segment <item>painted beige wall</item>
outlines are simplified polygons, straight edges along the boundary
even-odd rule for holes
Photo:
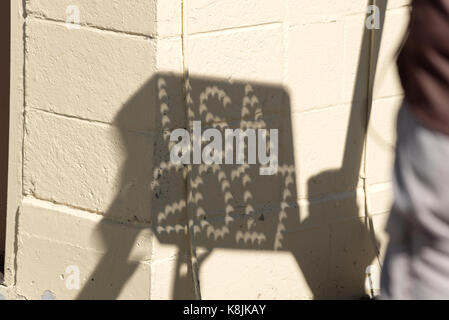
[[[365,29],[366,0],[298,0],[269,1],[155,0],[112,1],[108,0],[27,0],[23,9],[21,1],[13,1],[12,17],[13,29],[10,160],[6,272],[6,284],[24,297],[38,300],[47,289],[58,298],[114,298],[163,299],[167,298],[260,299],[359,298],[363,293],[364,270],[369,264],[379,265],[386,241],[383,228],[391,202],[391,168],[394,143],[394,118],[402,96],[394,65],[394,55],[406,27],[408,9],[406,0],[388,1],[377,66],[374,48],[380,32]],[[280,143],[284,159],[288,159],[285,174],[267,182],[249,174],[250,185],[235,183],[229,171],[206,173],[197,168],[168,167],[158,146],[171,130],[185,126],[189,111],[198,108],[195,91],[207,84],[220,100],[219,89],[227,90],[233,101],[249,90],[260,93],[262,119],[257,113],[249,116],[230,112],[209,125],[272,121],[288,133]],[[223,209],[213,197],[237,198],[250,189],[251,209],[265,214],[257,223],[246,217],[244,234],[223,222],[210,226],[194,219]],[[68,5],[79,5],[81,28],[69,29],[64,25]],[[81,290],[67,289],[67,266],[80,267]],[[286,96],[279,109],[262,99],[265,92]],[[263,245],[267,230],[276,224],[275,243]],[[372,96],[372,113],[366,137],[363,129]],[[154,222],[162,219],[170,222],[159,230]],[[191,88],[182,88],[182,78],[190,80]],[[246,240],[258,242],[261,246],[248,246]],[[162,170],[162,182],[158,181],[157,167]],[[219,182],[223,190],[211,191]],[[222,184],[229,178],[229,186]]]

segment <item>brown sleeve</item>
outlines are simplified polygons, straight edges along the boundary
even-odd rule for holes
[[[405,95],[414,115],[425,125],[449,135],[449,0],[414,0],[409,27],[409,35],[399,56],[398,63],[398,68]]]

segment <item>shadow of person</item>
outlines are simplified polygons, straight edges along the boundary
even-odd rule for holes
[[[315,298],[358,297],[363,295],[364,271],[375,255],[367,226],[360,214],[356,198],[350,200],[343,210],[310,205],[307,216],[303,218],[298,202],[290,101],[287,91],[281,85],[167,73],[158,73],[148,80],[122,108],[113,123],[118,132],[117,157],[123,158],[120,175],[115,182],[116,196],[92,235],[94,239],[101,241],[106,252],[84,283],[77,299],[116,299],[135,273],[149,273],[154,252],[145,243],[151,242],[175,247],[177,251],[174,266],[172,297],[179,299],[201,299],[199,276],[202,266],[215,248],[269,252],[278,251],[292,253]],[[369,66],[370,32],[365,32],[360,58],[342,169],[320,173],[308,181],[308,194],[317,197],[336,191],[355,191],[358,184],[361,158],[366,131],[367,118],[362,107],[369,99],[363,79]],[[171,139],[176,129],[185,129],[195,145],[195,122],[200,124],[202,134],[211,128],[220,133],[222,150],[217,157],[222,160],[211,164],[204,163],[204,154],[200,154],[200,163],[191,164],[195,155],[189,154],[190,164],[174,162],[170,154],[181,138]],[[231,148],[225,144],[226,129],[239,129],[249,134],[243,138],[243,149],[237,149],[237,137],[232,138]],[[342,212],[348,218],[346,222],[334,223],[329,216],[336,212]],[[277,168],[272,174],[261,174],[261,170],[269,165]],[[348,190],[339,190],[341,179],[350,181]],[[203,150],[215,137],[198,142]],[[224,164],[225,156],[232,151],[232,163]],[[243,152],[245,160],[243,164],[238,163],[237,154]],[[266,132],[266,140],[259,140],[258,132]],[[256,154],[254,163],[248,164],[250,157]],[[264,156],[270,160],[265,164],[260,163]],[[117,231],[117,223],[124,227]]]
[[[366,139],[371,110],[372,98],[372,91],[380,48],[387,4],[386,0],[376,1],[380,16],[380,28],[371,30],[366,27],[364,30],[354,88],[342,163],[339,169],[324,171],[308,179],[308,197],[318,199],[309,202],[308,215],[301,224],[304,228],[315,228],[319,225],[327,224],[327,228],[322,231],[322,238],[327,240],[319,243],[313,249],[322,251],[328,258],[325,262],[329,269],[321,277],[327,280],[312,290],[315,298],[360,298],[364,295],[365,269],[378,258],[378,241],[374,233],[373,225],[366,210],[364,199],[360,199],[356,190],[364,187],[360,177],[364,144]],[[315,276],[315,274],[308,274],[309,268],[301,268],[307,281]],[[337,196],[330,199],[325,197],[332,194]],[[304,257],[297,256],[297,260],[304,260]],[[368,5],[372,5],[374,1],[368,1]],[[332,205],[338,205],[339,209]]]

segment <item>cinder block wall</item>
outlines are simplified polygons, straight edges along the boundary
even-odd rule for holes
[[[394,55],[406,28],[409,0],[390,0],[382,13],[382,30],[369,30],[365,27],[367,0],[297,0],[270,1],[266,0],[136,0],[128,1],[94,0],[26,0],[13,2],[14,46],[12,85],[12,118],[8,215],[6,283],[28,299],[40,299],[44,293],[59,298],[133,298],[276,299],[355,298],[363,296],[365,267],[380,264],[386,241],[383,229],[391,202],[391,170],[394,146],[394,119],[402,98],[394,64]],[[220,97],[220,88],[234,101],[245,101],[247,91],[259,92],[262,116],[229,111],[215,121],[202,123],[212,126],[219,122],[231,126],[236,121],[273,121],[286,132],[279,141],[280,149],[293,171],[270,180],[258,182],[235,184],[227,171],[213,181],[198,168],[171,167],[164,161],[166,137],[173,129],[187,127],[194,116],[189,113],[202,98],[194,92],[206,86]],[[218,232],[226,223],[215,222],[215,229],[194,219],[225,210],[216,194],[232,202],[250,189],[252,202],[233,207],[252,212],[236,229],[245,225],[244,242],[239,242],[233,226],[224,231],[222,243]],[[80,28],[66,28],[66,8],[72,4],[80,8]],[[72,265],[80,270],[80,289],[66,287]],[[266,226],[276,225],[275,245],[264,244]],[[285,95],[278,107],[270,98],[261,98],[264,92]],[[169,224],[157,229],[163,213],[174,216]],[[257,217],[258,229],[251,229],[252,215]],[[247,241],[258,238],[258,245],[246,246]],[[225,177],[230,179],[230,186],[223,185]],[[222,191],[207,191],[220,185]],[[200,206],[198,197],[209,202]],[[279,217],[287,217],[281,227]]]

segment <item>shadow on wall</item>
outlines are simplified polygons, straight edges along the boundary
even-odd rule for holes
[[[121,130],[121,138],[126,158],[119,180],[120,191],[106,213],[107,217],[150,225],[154,235],[160,243],[174,245],[178,248],[173,298],[195,299],[199,297],[196,275],[212,250],[216,248],[269,251],[287,251],[293,255],[315,298],[361,298],[364,294],[365,269],[376,257],[376,244],[368,221],[359,216],[359,208],[355,197],[350,205],[342,209],[335,206],[321,207],[319,199],[336,191],[354,191],[357,187],[365,137],[359,134],[366,131],[368,114],[366,107],[369,93],[366,84],[370,58],[371,31],[365,29],[353,99],[342,167],[338,170],[322,172],[308,180],[308,194],[319,198],[306,208],[307,214],[298,206],[296,176],[295,169],[291,114],[289,96],[282,86],[236,81],[232,82],[221,79],[160,73],[154,76],[127,102],[114,121]],[[170,161],[170,151],[175,142],[170,141],[170,134],[174,129],[185,128],[192,132],[192,121],[201,121],[202,130],[215,128],[222,132],[226,129],[279,129],[278,172],[273,175],[260,175],[260,165],[211,165],[201,164],[189,165],[175,164]],[[102,259],[79,294],[78,299],[116,299],[124,286],[139,264],[130,260],[128,255],[136,244],[139,228],[133,233],[127,229],[126,234],[116,234],[104,219],[96,231],[105,244],[108,252]],[[377,58],[380,42],[380,30],[376,32],[372,56]],[[351,190],[340,190],[339,183],[342,179],[351,181]],[[333,223],[331,216],[338,214],[345,218],[339,223]],[[381,5],[381,11],[384,18],[385,5]],[[245,161],[248,154],[245,149]]]

